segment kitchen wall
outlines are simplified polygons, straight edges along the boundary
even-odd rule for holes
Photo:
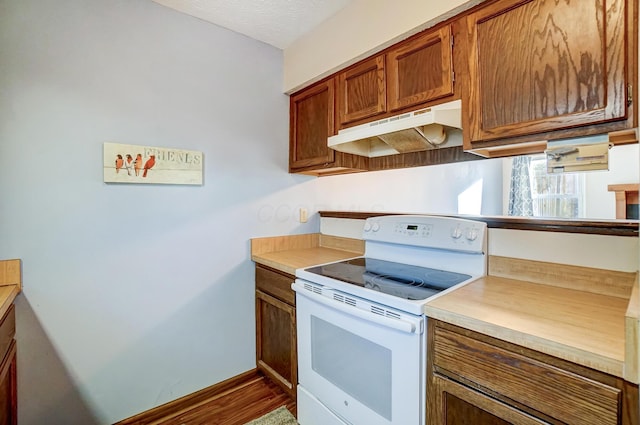
[[[265,206],[314,196],[313,181],[286,173],[288,153],[288,99],[281,91],[282,51],[145,0],[0,0],[0,258],[23,258],[24,291],[17,301],[20,424],[72,424],[111,423],[255,367],[253,269],[249,257],[249,237],[267,233],[288,233],[314,230],[289,219],[257,218]],[[205,160],[204,186],[111,185],[102,183],[102,146],[105,141],[203,151]]]
[[[288,174],[288,98],[282,94],[282,51],[145,0],[0,0],[0,249],[0,258],[23,259],[24,290],[17,300],[19,412],[20,424],[108,424],[206,387],[255,367],[253,268],[249,254],[250,238],[319,231],[320,221],[315,212],[321,209],[456,212],[461,205],[490,214],[501,209],[501,170],[485,161],[317,179],[313,177]],[[102,148],[105,141],[195,150],[204,152],[204,186],[132,185],[105,184],[102,180]],[[298,208],[309,208],[310,222],[298,224]]]

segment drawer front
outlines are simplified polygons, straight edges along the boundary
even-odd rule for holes
[[[256,266],[256,289],[273,296],[280,300],[285,302],[295,307],[295,292],[290,288],[295,279],[294,276],[283,274],[258,266]]]
[[[617,388],[598,382],[559,368],[454,332],[446,329],[436,328],[434,364],[442,373],[455,377],[474,386],[480,386],[492,393],[506,397],[522,405],[569,424],[591,424],[596,425],[617,424],[621,400],[621,391]]]
[[[13,304],[12,304],[3,317],[0,322],[0,362],[1,362],[10,346],[13,339],[15,335],[15,308]]]

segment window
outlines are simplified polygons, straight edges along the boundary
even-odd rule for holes
[[[508,215],[562,218],[578,218],[584,216],[584,206],[585,180],[584,173],[547,174],[546,156],[542,155],[535,155],[531,156],[514,158],[512,165]]]
[[[543,155],[533,157],[529,168],[531,185],[533,216],[544,217],[577,218],[583,216],[584,204],[584,173],[576,173],[547,174],[547,170],[546,157]]]

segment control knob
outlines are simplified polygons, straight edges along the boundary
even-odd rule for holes
[[[478,236],[478,230],[476,229],[469,229],[466,235],[467,240],[472,241],[476,240]]]
[[[462,235],[463,234],[462,229],[458,226],[452,231],[451,236],[454,239],[459,239]]]

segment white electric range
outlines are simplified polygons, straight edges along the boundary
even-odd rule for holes
[[[426,317],[422,309],[427,302],[486,274],[486,223],[450,217],[419,215],[393,215],[366,219],[364,226],[365,254],[361,257],[297,270],[295,283],[298,350],[298,420],[301,425],[423,425],[425,420],[426,380]]]

